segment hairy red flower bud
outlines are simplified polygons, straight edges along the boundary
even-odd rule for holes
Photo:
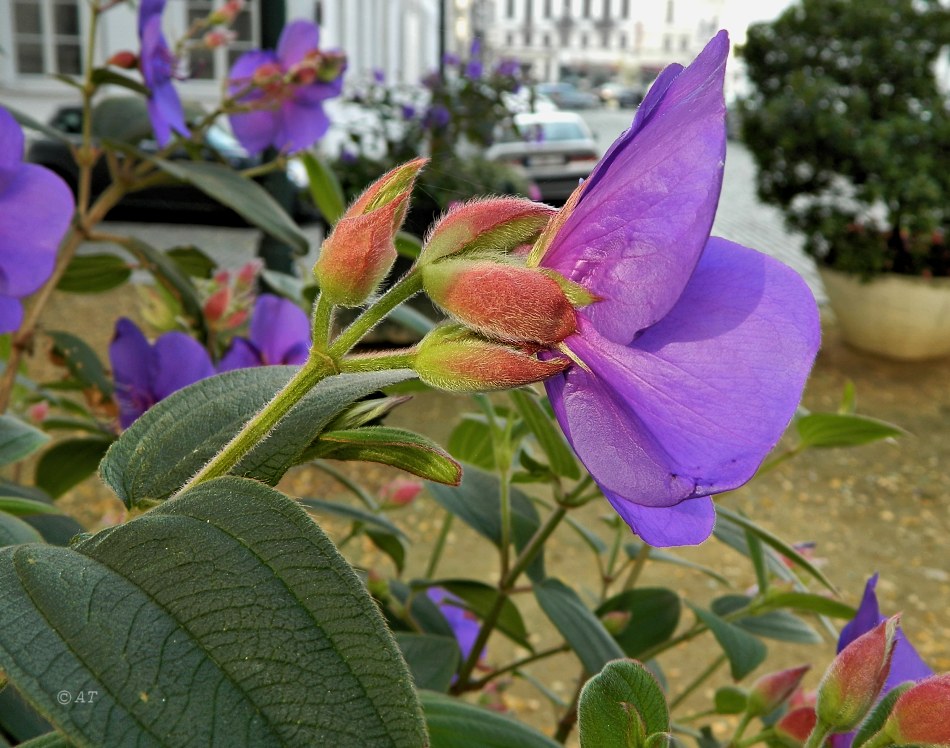
[[[925,679],[902,694],[897,699],[883,728],[883,733],[899,745],[918,745],[932,747],[950,747],[950,673],[945,673]]]
[[[797,748],[802,747],[817,723],[817,718],[814,707],[806,706],[791,710],[775,723],[774,728],[776,737],[785,744]]]
[[[546,345],[558,343],[576,330],[576,318],[573,306],[558,283],[543,271],[484,260],[445,260],[423,267],[423,285],[430,298],[442,308],[465,325],[489,336],[512,342],[530,342]]]
[[[138,65],[138,57],[133,51],[123,50],[114,54],[106,61],[106,65],[126,69],[135,69]]]
[[[751,716],[761,716],[772,712],[788,700],[799,686],[806,672],[810,669],[810,664],[800,667],[764,675],[754,682],[748,695],[747,710]]]
[[[900,616],[895,615],[856,639],[838,654],[824,675],[818,688],[816,712],[821,722],[839,732],[846,732],[856,727],[873,705],[885,682],[890,668]]]
[[[414,367],[423,382],[437,388],[457,392],[473,392],[508,389],[540,381],[561,372],[572,363],[567,358],[558,358],[542,361],[519,349],[483,338],[459,325],[444,325],[430,332],[420,343],[415,354]]]
[[[213,323],[217,322],[223,317],[231,303],[232,294],[229,286],[224,286],[213,293],[205,302],[203,309],[204,316],[208,322]]]

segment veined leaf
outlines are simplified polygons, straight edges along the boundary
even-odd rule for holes
[[[559,744],[524,723],[507,716],[437,693],[422,691],[420,695],[429,732],[430,748],[520,748],[559,748]]]
[[[819,448],[857,446],[888,438],[894,438],[906,434],[904,430],[892,424],[865,416],[843,413],[812,413],[795,420],[795,426],[802,446]]]
[[[5,414],[0,416],[0,465],[6,465],[17,461],[28,456],[36,451],[49,441],[50,437],[42,431],[12,416]]]
[[[101,253],[88,255],[78,255],[73,258],[57,285],[57,290],[75,293],[100,293],[122,285],[131,277],[132,270],[123,259],[113,254]]]
[[[640,748],[668,746],[668,738],[650,739],[654,736],[666,736],[670,730],[670,716],[664,693],[654,677],[642,664],[629,660],[619,660],[608,663],[601,672],[589,680],[582,690],[578,706],[579,739],[582,748]]]
[[[708,627],[728,658],[730,663],[732,675],[735,680],[740,680],[750,673],[763,662],[767,654],[767,648],[762,642],[739,627],[724,620],[712,612],[687,603],[699,619]]]
[[[641,587],[624,591],[607,600],[597,608],[596,614],[599,618],[608,613],[619,611],[630,614],[630,621],[621,632],[614,634],[616,640],[628,657],[637,657],[643,652],[669,639],[675,631],[680,619],[681,605],[679,596],[670,589]]]

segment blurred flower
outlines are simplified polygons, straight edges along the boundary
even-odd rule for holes
[[[326,133],[330,123],[323,109],[323,101],[341,94],[345,59],[340,52],[324,52],[319,49],[319,28],[309,21],[299,20],[285,26],[279,38],[276,51],[258,50],[247,52],[237,59],[229,72],[229,91],[239,104],[251,110],[230,113],[230,120],[235,136],[250,153],[258,153],[270,146],[286,151],[296,151],[308,148]]]
[[[518,60],[511,58],[506,58],[499,61],[495,68],[494,73],[499,76],[510,77],[518,77],[521,72],[521,65]]]
[[[27,414],[31,422],[37,424],[41,424],[48,416],[50,412],[50,405],[48,401],[43,400],[35,403],[28,408]]]
[[[423,126],[428,129],[440,129],[446,127],[450,121],[451,117],[449,110],[444,106],[440,104],[435,104],[428,108],[423,118]]]
[[[271,294],[263,294],[256,299],[250,325],[249,338],[235,338],[219,363],[218,370],[222,371],[266,365],[301,364],[307,360],[310,346],[310,323],[308,317],[299,306],[288,300]]]
[[[767,674],[757,679],[750,688],[746,712],[753,716],[761,716],[769,714],[785,703],[799,687],[804,676],[811,666],[807,665]]]
[[[398,477],[383,485],[379,492],[379,498],[387,505],[399,507],[403,507],[412,503],[423,489],[423,485],[421,481],[402,477]]]
[[[459,598],[441,587],[429,587],[426,592],[427,596],[436,604],[452,630],[460,649],[462,662],[466,661],[472,652],[480,627],[478,619],[464,607],[463,601]],[[482,652],[480,659],[485,656]]]
[[[579,284],[600,300],[577,312],[578,331],[562,345],[579,364],[545,382],[559,425],[615,510],[649,544],[664,546],[700,543],[711,533],[716,516],[710,495],[736,488],[749,480],[783,432],[794,413],[819,344],[820,330],[815,299],[799,275],[784,265],[753,250],[709,235],[721,188],[725,151],[725,110],[722,87],[729,40],[721,31],[687,69],[673,64],[661,73],[634,117],[631,127],[616,141],[539,240],[530,260]]]
[[[59,244],[69,226],[74,208],[73,194],[61,178],[43,167],[23,162],[24,135],[20,127],[11,114],[0,106],[0,333],[16,330],[22,321],[21,299],[38,290],[49,277],[54,267]]]
[[[456,66],[460,64],[460,59],[458,55],[453,53],[445,53],[442,58],[442,61],[445,66]]]
[[[236,39],[236,33],[229,30],[223,30],[215,29],[205,33],[202,39],[203,43],[207,48],[212,49],[226,46]]]
[[[469,59],[465,68],[465,76],[472,80],[480,80],[483,76],[484,68],[481,56],[481,50],[482,46],[480,40],[477,38],[472,41],[469,53]]]
[[[379,68],[375,68],[372,72],[373,81],[377,84],[381,84],[385,83],[386,78],[385,71]]]
[[[400,112],[403,119],[408,120],[413,119],[416,115],[416,109],[412,105],[406,104],[402,104],[400,107]]]
[[[232,23],[240,12],[244,9],[245,4],[245,0],[229,0],[224,5],[217,9],[209,16],[208,21],[211,24],[227,25]]]
[[[121,427],[127,428],[150,407],[174,392],[215,373],[209,354],[197,341],[182,332],[169,332],[162,335],[153,344],[149,343],[139,328],[130,320],[123,317],[116,321],[115,332],[109,347],[109,354],[115,385],[115,396],[117,401]]]
[[[169,47],[162,30],[162,15],[166,0],[143,0],[139,6],[138,31],[141,47],[139,58],[140,67],[144,81],[149,90],[147,108],[157,142],[162,147],[169,142],[173,130],[184,136],[189,135],[181,102],[173,83],[177,61]]]
[[[113,54],[105,63],[107,65],[117,67],[124,69],[133,69],[139,66],[139,61],[138,57],[134,52],[127,50],[123,50]]]

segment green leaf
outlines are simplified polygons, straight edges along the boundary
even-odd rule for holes
[[[743,689],[730,685],[718,688],[715,693],[714,702],[715,710],[717,714],[740,714],[745,711],[747,703],[747,694]]]
[[[394,243],[398,254],[404,257],[415,260],[420,255],[422,248],[422,242],[420,238],[406,231],[398,231],[394,239]]]
[[[151,123],[144,98],[136,96],[114,96],[102,99],[93,107],[91,125],[93,136],[99,139],[112,140],[121,143],[134,145],[145,139],[154,137]]]
[[[81,293],[99,293],[110,290],[123,284],[130,278],[132,270],[123,259],[113,254],[100,253],[96,254],[74,256],[57,285],[57,289],[64,292]]]
[[[24,458],[35,452],[48,442],[50,437],[42,431],[12,416],[4,414],[0,416],[0,465],[6,465]]]
[[[565,517],[565,521],[571,528],[575,530],[585,543],[597,555],[601,555],[607,551],[607,544],[595,533],[568,514]]]
[[[453,637],[439,636],[406,632],[395,632],[395,639],[409,667],[416,688],[446,693],[459,664],[460,654],[458,643]]]
[[[767,648],[761,641],[737,626],[725,621],[717,615],[693,605],[687,602],[699,620],[709,628],[729,660],[733,679],[738,681],[745,677],[763,662],[767,654]]]
[[[459,518],[498,547],[501,543],[501,525],[500,486],[498,477],[468,465],[463,465],[462,481],[456,488],[434,483],[428,484],[429,492],[441,506]],[[515,547],[520,551],[527,543],[540,525],[540,519],[536,509],[526,494],[511,486],[510,493],[512,532]],[[542,550],[529,566],[527,572],[532,580],[544,579],[544,559]]]
[[[0,495],[0,511],[17,516],[44,514],[61,514],[60,510],[53,505],[43,502],[17,496],[10,496]]]
[[[406,552],[406,542],[401,536],[392,534],[388,532],[384,532],[368,529],[365,534],[377,548],[391,558],[399,574],[403,572],[405,564]]]
[[[194,285],[186,274],[182,271],[174,260],[163,252],[136,238],[128,238],[121,245],[137,258],[142,267],[152,275],[164,290],[170,294],[181,306],[184,313],[200,327],[204,322],[201,300]]]
[[[62,440],[56,443],[42,454],[35,468],[35,484],[52,497],[57,498],[87,478],[95,474],[101,460],[113,443],[112,439],[99,437],[85,437]]]
[[[18,748],[71,748],[71,744],[61,735],[55,732],[51,732],[44,735],[36,737],[28,741],[18,744]]]
[[[28,704],[14,687],[6,683],[6,679],[2,678],[4,686],[0,688],[0,735],[12,741],[12,743],[0,742],[2,746],[14,745],[19,746],[27,744],[28,740],[43,737],[52,729],[52,725],[40,715]]]
[[[562,433],[542,406],[532,394],[524,390],[512,390],[509,394],[522,418],[537,440],[548,461],[551,470],[559,476],[575,480],[580,479],[580,471],[576,460]]]
[[[767,568],[767,564],[764,550],[760,539],[753,533],[749,529],[745,529],[745,536],[750,558],[752,562],[759,591],[764,594],[768,591],[770,578]]]
[[[298,157],[305,168],[308,177],[310,194],[316,206],[325,219],[328,225],[333,226],[342,216],[346,208],[346,202],[342,187],[335,173],[324,160],[310,152],[301,152]]]
[[[0,510],[0,547],[11,546],[24,543],[42,543],[43,539],[39,532],[29,524],[20,518]]]
[[[302,255],[308,251],[308,239],[271,195],[255,182],[242,176],[228,167],[220,164],[191,161],[172,161],[156,158],[152,162],[162,170],[179,180],[192,185],[222,204],[232,209],[248,221],[281,242],[289,245]]]
[[[624,658],[624,652],[596,616],[583,603],[576,592],[557,579],[548,578],[532,586],[535,596],[541,608],[575,652],[588,673],[597,673],[611,660]]]
[[[201,250],[193,246],[171,248],[164,253],[172,260],[181,273],[190,277],[204,279],[211,278],[218,265],[214,260]]]
[[[377,609],[352,570],[321,531],[292,500],[257,482],[227,476],[201,485],[126,524],[102,532],[67,549],[37,545],[21,546],[0,551],[0,666],[26,698],[43,713],[54,715],[57,727],[72,741],[84,745],[146,744],[187,746],[217,743],[233,746],[310,745],[419,746],[425,741],[421,715],[407,668]],[[85,704],[61,705],[55,695],[61,691],[98,691],[94,709]]]
[[[148,500],[164,499],[176,491],[217,453],[249,419],[259,411],[290,378],[296,368],[285,366],[271,366],[236,370],[205,379],[173,394],[151,408],[121,435],[106,455],[100,468],[102,478],[130,508]],[[324,379],[309,392],[273,430],[267,438],[256,446],[231,473],[274,484],[293,466],[329,420],[341,410],[360,398],[390,384],[414,376],[407,370],[374,373],[342,374]]]
[[[484,420],[470,414],[464,414],[450,435],[448,442],[448,451],[459,460],[486,470],[493,470],[495,466],[495,461],[490,428]]]
[[[111,396],[114,388],[111,379],[107,375],[104,367],[95,351],[82,339],[70,333],[59,331],[47,331],[46,335],[52,340],[52,352],[63,359],[71,375],[80,383],[83,388],[95,388],[104,395]]]
[[[597,608],[596,615],[601,618],[608,613],[618,611],[629,613],[631,617],[626,627],[614,637],[627,656],[635,658],[645,651],[669,639],[675,631],[680,619],[681,605],[679,596],[671,590],[664,588],[650,588],[644,587],[624,591],[607,600]]]
[[[756,636],[799,643],[819,643],[823,640],[816,630],[800,618],[784,610],[770,610],[740,617],[733,620],[733,624]],[[741,595],[728,595],[715,599],[710,607],[717,616],[726,616],[745,607],[751,602],[751,598]]]
[[[353,429],[366,425],[370,425],[374,421],[380,422],[398,406],[412,399],[407,396],[399,396],[397,397],[381,397],[357,401],[339,413],[326,427],[327,432],[340,430]]]
[[[122,87],[144,96],[148,94],[148,89],[140,82],[136,80],[109,68],[97,68],[92,71],[91,78],[92,84],[98,87],[106,85],[110,85]]]
[[[802,446],[823,448],[857,446],[888,438],[894,438],[906,434],[904,430],[892,424],[868,417],[843,413],[812,413],[796,420],[795,425]]]
[[[423,691],[419,694],[428,727],[430,748],[530,748],[559,748],[559,744],[524,723],[505,715],[476,706],[472,704],[437,693]]]
[[[69,137],[63,132],[36,119],[22,111],[12,107],[5,103],[4,107],[22,127],[40,132],[48,138],[63,143],[67,144],[71,142]]]
[[[656,735],[664,735],[670,732],[670,716],[664,693],[654,677],[642,664],[629,660],[620,660],[608,663],[599,674],[590,679],[583,687],[578,706],[579,737],[581,748],[646,748],[648,739]],[[650,740],[650,745],[666,746],[668,740]]]
[[[853,739],[851,744],[853,748],[859,748],[882,729],[890,714],[897,699],[905,692],[914,686],[914,682],[908,682],[897,686],[889,691],[881,698],[861,724]]]
[[[797,592],[783,592],[773,589],[766,596],[765,601],[769,608],[787,608],[847,620],[852,619],[856,614],[856,609],[844,602],[813,593]]]
[[[462,467],[438,445],[426,437],[411,431],[393,427],[371,426],[352,429],[324,432],[305,454],[308,459],[319,458],[342,460],[369,461],[393,466],[425,479],[449,485],[458,485],[462,477]]]
[[[425,581],[424,586],[429,587],[435,586],[442,587],[463,600],[469,610],[481,620],[485,618],[496,603],[498,594],[496,589],[486,584],[465,579],[448,579],[435,581]],[[520,612],[510,598],[505,599],[496,627],[513,641],[531,651],[533,647],[528,639],[528,632]],[[417,580],[414,585],[424,584]]]
[[[326,500],[311,498],[298,498],[297,501],[307,510],[317,514],[333,516],[370,526],[376,528],[380,531],[405,539],[407,539],[403,531],[382,514],[374,514],[361,508]]]

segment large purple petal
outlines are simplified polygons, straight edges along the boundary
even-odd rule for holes
[[[629,501],[605,489],[603,493],[619,515],[642,540],[651,545],[659,547],[698,545],[707,539],[714,529],[716,516],[713,500],[708,497],[687,500],[670,507],[645,507]]]
[[[305,353],[303,360],[299,360],[301,348],[308,352],[310,344],[310,325],[308,317],[299,306],[288,300],[271,294],[263,294],[256,299],[250,327],[250,339],[263,356],[263,363],[272,365],[281,364],[302,363],[307,358]],[[289,355],[297,359],[293,361],[288,360]]]
[[[217,367],[219,372],[223,372],[243,368],[250,368],[260,366],[264,363],[260,352],[253,343],[243,338],[235,338],[223,356]]]
[[[328,131],[330,122],[320,103],[310,104],[298,99],[294,97],[282,103],[279,116],[279,127],[274,144],[281,151],[294,152],[306,149],[312,145],[323,135]]]
[[[23,315],[22,305],[18,299],[4,296],[0,296],[0,334],[14,331],[18,329],[22,321]]]
[[[212,376],[215,372],[210,356],[205,348],[190,336],[180,332],[168,332],[159,337],[154,346],[156,366],[153,376],[153,391],[157,402],[176,391],[207,377]]]
[[[244,113],[234,113],[229,116],[230,124],[234,135],[247,152],[252,155],[258,154],[268,147],[274,144],[281,127],[281,119],[278,111],[270,109],[263,109]]]
[[[156,401],[152,391],[152,373],[155,363],[154,352],[140,329],[130,320],[124,317],[117,320],[114,334],[109,346],[109,356],[115,387],[116,398],[119,409],[121,427],[126,428]]]
[[[21,164],[15,169],[0,173],[0,294],[21,297],[34,292],[47,280],[54,266],[59,243],[69,226],[74,206],[72,193],[62,179],[45,168],[31,164]]]
[[[0,106],[0,184],[3,179],[3,172],[17,169],[22,161],[24,149],[24,137],[22,129],[13,116],[5,109]]]
[[[138,24],[139,35],[142,36],[145,25],[153,18],[162,15],[167,0],[141,0],[139,5]]]
[[[876,595],[876,587],[879,575],[875,574],[867,581],[861,602],[853,619],[842,628],[837,645],[837,652],[840,652],[853,641],[874,628],[883,620]]]
[[[161,15],[155,15],[143,21],[141,28],[141,47],[140,63],[143,77],[150,90],[147,106],[149,115],[158,144],[164,147],[170,139],[172,130],[186,136],[190,133],[185,123],[183,107],[173,83],[174,58],[161,29]]]
[[[711,239],[692,278],[672,311],[629,346],[620,346],[601,336],[585,318],[586,310],[579,315],[579,332],[565,341],[592,371],[575,366],[547,386],[555,412],[584,464],[601,486],[625,499],[647,507],[673,506],[682,500],[731,490],[748,480],[778,440],[794,412],[820,341],[816,303],[801,278],[788,267],[757,252],[720,239]]]
[[[290,67],[302,61],[308,53],[317,50],[319,46],[319,29],[314,23],[304,20],[298,20],[285,25],[281,33],[277,47],[277,56],[285,69]]]
[[[592,181],[541,262],[587,288],[603,300],[586,311],[591,322],[605,338],[626,344],[641,330],[661,319],[677,301],[699,258],[711,228],[721,186],[725,152],[725,110],[722,89],[729,40],[723,32],[712,40],[695,61],[678,75],[665,77],[660,83],[669,85],[660,100],[651,100],[652,107],[636,132],[628,133]]]

